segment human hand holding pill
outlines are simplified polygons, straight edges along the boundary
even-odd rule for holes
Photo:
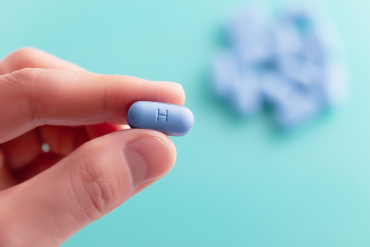
[[[101,75],[90,73],[78,66],[35,49],[27,48],[14,52],[0,62],[0,246],[58,246],[83,227],[103,216],[169,172],[176,160],[176,150],[174,144],[164,133],[147,129],[125,129],[121,126],[127,124],[127,116],[130,107],[141,101],[160,102],[172,105],[183,105],[186,96],[180,84],[165,82],[151,82],[133,77]],[[171,125],[169,129],[157,129],[168,134],[185,134],[192,126],[192,114],[187,111],[175,110],[182,106],[171,106],[169,118],[173,121],[172,109],[180,114],[180,125]],[[49,148],[49,152],[43,152],[40,147],[44,142]],[[161,122],[166,114],[158,111],[158,117]],[[149,126],[137,126],[132,127],[144,128]]]

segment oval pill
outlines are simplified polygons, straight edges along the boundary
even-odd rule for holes
[[[150,129],[160,131],[170,136],[182,136],[187,134],[191,129],[193,125],[194,121],[194,117],[191,111],[187,108],[183,106],[176,105],[156,102],[146,101],[138,101],[131,105],[128,112],[127,117],[127,121],[131,128],[137,128]]]

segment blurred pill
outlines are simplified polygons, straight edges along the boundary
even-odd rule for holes
[[[258,6],[250,6],[246,8],[243,8],[233,15],[227,26],[227,34],[229,39],[231,43],[236,43],[242,40],[249,39],[251,34],[254,34],[255,37],[259,37],[264,35],[264,31],[268,27],[270,20],[265,10],[262,6]]]
[[[314,116],[318,112],[322,105],[322,103],[317,96],[311,91],[301,91],[296,85],[285,78],[275,74],[265,77],[262,89],[262,93],[265,99],[272,107],[274,111],[275,119],[277,125],[283,128],[291,128],[304,122]]]
[[[303,42],[302,51],[304,58],[308,61],[315,63],[319,66],[323,66],[323,65],[326,61],[326,53],[328,52],[326,47],[324,47],[323,41],[321,37],[317,36],[319,35],[313,31],[311,33],[306,36]]]
[[[348,84],[349,76],[347,68],[348,67],[343,60],[337,60],[335,61],[331,61],[326,71],[325,79],[322,86],[323,93],[327,104],[333,106],[341,103],[345,101]]]
[[[173,136],[182,136],[187,134],[191,130],[194,121],[194,117],[191,111],[187,108],[183,106],[176,105],[156,102],[144,101],[140,101],[133,104],[129,109],[127,116],[127,121],[130,127],[133,128],[151,129],[163,132],[168,135]]]
[[[324,80],[325,69],[325,64],[319,64],[309,60],[302,54],[298,54],[294,55],[290,54],[291,55],[281,55],[278,59],[278,66],[283,76],[303,87],[309,87],[315,84],[320,83]]]
[[[256,63],[263,63],[268,60],[272,59],[274,54],[273,49],[273,41],[270,34],[268,33],[267,32],[266,37],[256,39],[258,38],[255,37],[250,39],[246,39],[244,40],[234,44],[234,48],[237,52],[238,56],[239,56],[241,61],[245,64]]]
[[[342,40],[336,25],[335,24],[329,17],[327,17],[315,26],[314,35],[316,35],[316,39],[317,39],[321,49],[324,53],[326,58],[333,59],[340,59],[344,57],[345,57],[344,50],[344,45],[342,42]]]
[[[311,4],[304,4],[294,5],[294,4],[289,6],[283,10],[280,17],[280,21],[287,22],[289,22],[296,26],[297,30],[298,29],[302,36],[314,29],[321,14],[319,7]]]
[[[325,54],[325,56],[332,56],[343,55],[343,46],[342,41],[336,26],[334,22],[326,12],[322,5],[308,4],[300,4],[298,5],[293,5],[285,9],[285,10],[282,14],[284,20],[290,19],[294,24],[300,31],[301,35],[305,40],[304,49],[312,54],[319,55]],[[312,48],[317,49],[316,52],[320,49],[321,54],[313,53]]]
[[[270,29],[270,21],[264,10],[255,6],[254,8],[248,8],[241,11],[230,21],[227,27],[227,33],[231,45],[236,51],[242,62],[247,63],[259,62],[263,60],[270,59],[273,54],[272,51],[272,35]]]
[[[287,97],[280,101],[276,109],[275,115],[275,119],[277,123],[280,127],[287,128],[292,128],[314,117],[319,111],[321,107],[320,102],[318,102],[316,98],[309,94],[305,94],[298,91],[292,91]]]
[[[249,116],[256,114],[260,110],[262,105],[261,88],[261,84],[256,73],[250,70],[246,70],[234,83],[231,88],[230,94],[228,98],[231,103],[238,114],[242,116],[251,117]]]
[[[223,97],[227,96],[233,83],[240,75],[241,67],[234,52],[230,51],[225,51],[220,53],[216,56],[214,60],[213,69],[212,74],[214,87],[217,94]]]
[[[269,73],[264,75],[263,75],[262,79],[261,92],[263,98],[268,104],[273,106],[279,104],[279,102],[283,101],[290,93],[294,89],[292,83],[291,83],[286,79],[279,74],[277,73]]]
[[[296,54],[301,52],[303,47],[303,42],[302,37],[301,37],[299,32],[293,24],[294,23],[285,22],[279,23],[281,22],[277,22],[272,30],[274,39],[275,39],[274,46],[277,55]]]
[[[307,49],[311,49],[307,52],[316,54],[317,56],[318,51],[313,49],[319,48],[319,39],[315,36],[313,34],[315,30],[315,13],[312,9],[302,6],[297,7],[293,7],[288,9],[283,12],[278,20],[275,25],[275,34],[277,41],[277,49],[280,54],[301,53],[307,51]]]

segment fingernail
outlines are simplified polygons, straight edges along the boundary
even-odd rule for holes
[[[170,86],[182,87],[182,85],[178,83],[165,81],[154,81],[157,83],[165,85]]]
[[[124,155],[131,175],[132,181],[133,186],[137,186],[146,182],[153,180],[162,176],[166,174],[171,168],[173,164],[173,157],[172,152],[168,145],[156,138],[147,137],[143,137],[135,140],[124,146]]]

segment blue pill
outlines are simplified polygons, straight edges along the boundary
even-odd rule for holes
[[[170,136],[182,136],[187,134],[191,129],[193,125],[194,121],[194,117],[191,111],[187,108],[183,106],[176,105],[156,102],[144,101],[139,101],[130,106],[127,116],[127,121],[131,128],[137,128],[150,129],[160,131]]]
[[[306,121],[314,116],[319,112],[322,107],[319,102],[314,95],[307,94],[303,94],[298,92],[293,92],[281,102],[278,104],[276,113],[275,117],[277,122],[281,127],[286,128],[291,128],[300,124]]]

